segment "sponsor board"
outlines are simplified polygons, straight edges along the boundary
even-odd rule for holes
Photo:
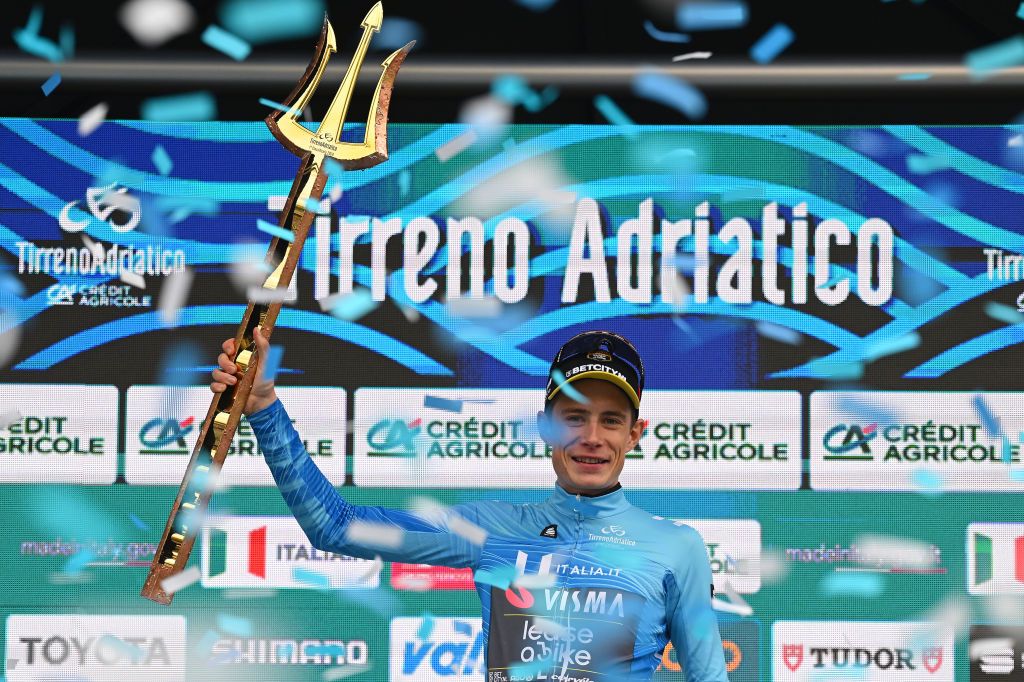
[[[1010,626],[972,625],[970,629],[969,655],[970,659],[970,682],[1011,682],[1024,679],[1024,626]]]
[[[313,665],[352,666],[351,674],[361,674],[369,669],[369,644],[363,639],[343,640],[339,639],[299,638],[277,637],[223,637],[213,640],[207,650],[200,652],[202,664],[207,667],[231,667],[241,665]]]
[[[1020,444],[1016,436],[1024,427],[1024,418],[1019,409],[1021,393],[919,392],[814,392],[810,399],[810,475],[812,488],[820,490],[921,490],[923,480],[938,480],[943,490],[1024,491],[1024,478],[1017,480],[1009,474],[1012,468],[1020,465]],[[990,432],[992,418],[1004,434],[1013,434],[1013,438]]]
[[[650,421],[637,449],[629,454],[620,479],[624,487],[655,489],[798,489],[801,482],[801,445],[802,411],[800,393],[792,391],[652,391],[644,391],[640,417]]]
[[[126,405],[126,481],[131,484],[178,485],[185,474],[198,435],[201,431],[212,395],[208,387],[150,386],[133,386],[128,389]],[[328,479],[336,485],[343,485],[345,478],[346,395],[344,389],[312,387],[283,387],[276,389],[308,452]],[[247,417],[243,416],[228,451],[228,457],[217,482],[222,485],[276,485]]]
[[[544,405],[544,390],[438,389],[359,388],[355,393],[355,413],[354,480],[356,485],[390,487],[551,487],[555,479],[548,448],[536,432],[536,414]]]
[[[760,678],[760,629],[758,623],[750,621],[719,623],[719,629],[722,641],[726,671],[730,682],[757,682]],[[687,679],[685,667],[685,656],[681,656],[670,641],[664,649],[661,660],[652,679],[656,682]]]
[[[390,682],[482,682],[485,673],[484,654],[484,640],[480,618],[432,617],[427,624],[424,618],[414,617],[396,617],[390,621]],[[429,633],[423,633],[428,626]]]
[[[876,554],[864,553],[863,547],[854,542],[847,543],[834,543],[832,548],[821,542],[818,546],[787,547],[783,550],[785,560],[797,564],[814,565],[833,568],[838,571],[852,568],[861,571],[906,575],[946,575],[948,571],[942,564],[942,549],[934,544],[927,545],[928,558],[925,562],[919,549],[909,550],[899,555],[895,553]]]
[[[184,617],[175,615],[161,616],[139,615],[42,615],[17,614],[6,617],[6,679],[12,682],[33,682],[44,679],[143,680],[150,682],[183,682],[185,677],[186,638]]]
[[[970,523],[967,530],[968,589],[971,594],[1024,594],[1024,523]]]
[[[444,590],[475,590],[474,575],[472,568],[455,568],[440,566],[433,566],[426,564],[412,564],[396,562],[391,564],[390,577],[390,584],[393,589],[417,591]]]
[[[294,517],[222,516],[207,518],[202,533],[203,540],[201,553],[202,583],[204,587],[277,587],[315,589],[338,588],[374,588],[379,586],[379,574],[375,562],[317,549],[312,546]]]
[[[725,592],[725,583],[728,582],[737,593],[757,593],[761,585],[760,566],[761,544],[761,528],[759,522],[752,520],[723,520],[683,519],[682,522],[696,530],[704,540],[712,572],[716,592]]]
[[[954,681],[954,635],[951,627],[937,623],[909,622],[776,621],[772,630],[772,654],[773,680],[790,681],[819,680],[841,675],[867,680],[950,682]]]
[[[0,391],[0,414],[13,420],[0,429],[0,481],[15,483],[47,483],[112,484],[117,476],[117,454],[118,394],[116,386],[51,384],[5,384]]]

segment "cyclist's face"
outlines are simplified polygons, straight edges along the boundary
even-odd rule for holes
[[[644,427],[642,419],[632,423],[631,403],[623,391],[610,382],[596,379],[583,379],[570,385],[587,400],[583,403],[561,391],[555,399],[550,417],[542,412],[537,418],[547,420],[547,428],[542,431],[548,444],[552,446],[552,461],[558,481],[565,490],[571,493],[592,493],[612,486],[617,483],[624,464],[625,455],[636,446]]]

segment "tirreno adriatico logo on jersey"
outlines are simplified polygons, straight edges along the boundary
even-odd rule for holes
[[[1003,449],[1011,462],[1019,462],[1019,445],[1014,443],[1000,444],[984,440],[985,429],[981,424],[946,422],[928,420],[924,422],[907,422],[886,424],[870,423],[862,426],[856,423],[839,423],[828,429],[822,437],[822,445],[827,452],[822,459],[830,461],[932,462],[1005,462]]]
[[[366,435],[369,457],[413,458],[420,455],[428,459],[435,458],[513,459],[550,457],[549,449],[542,443],[528,439],[524,421],[479,418],[472,416],[464,418],[436,419],[424,422],[422,418],[407,421],[396,419],[381,419],[372,425]]]
[[[601,534],[588,533],[588,538],[593,541],[606,542],[631,546],[636,545],[635,541],[626,537],[627,533],[623,527],[618,525],[609,525],[601,528]]]

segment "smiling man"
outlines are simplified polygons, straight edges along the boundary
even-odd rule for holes
[[[439,515],[418,515],[408,511],[349,504],[326,479],[303,448],[302,441],[269,382],[259,373],[244,410],[283,496],[314,548],[363,558],[472,568],[482,606],[487,682],[542,679],[557,682],[650,680],[668,641],[672,641],[690,682],[727,682],[722,644],[712,606],[712,577],[704,543],[693,528],[647,513],[629,504],[618,481],[628,452],[635,448],[646,425],[638,416],[645,375],[641,358],[629,340],[608,331],[591,331],[575,336],[563,345],[551,366],[543,410],[537,414],[540,434],[549,446],[557,483],[551,496],[541,503],[472,502],[458,505]],[[218,393],[237,381],[232,340],[225,341],[211,388]],[[384,547],[370,540],[382,526],[401,529],[401,542]],[[256,341],[260,357],[267,357],[268,343],[258,331]],[[484,532],[466,533],[468,523]]]

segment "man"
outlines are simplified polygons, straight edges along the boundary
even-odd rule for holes
[[[281,492],[314,548],[363,558],[472,568],[482,605],[488,682],[543,679],[564,682],[649,680],[670,638],[691,682],[727,682],[722,645],[711,603],[712,577],[704,543],[696,531],[631,506],[618,483],[627,453],[634,449],[647,423],[637,418],[644,379],[643,363],[631,342],[616,334],[597,330],[576,335],[559,350],[549,373],[544,410],[537,415],[539,432],[549,446],[557,483],[551,497],[539,504],[475,502],[453,506],[442,517],[418,515],[408,511],[348,504],[312,462],[270,382],[258,376],[244,410]],[[236,381],[232,338],[224,343],[211,389],[218,393]],[[398,546],[380,547],[364,539],[375,524],[403,529]],[[466,538],[466,521],[487,532],[483,545]],[[269,345],[257,328],[255,338],[260,357],[267,357]]]

